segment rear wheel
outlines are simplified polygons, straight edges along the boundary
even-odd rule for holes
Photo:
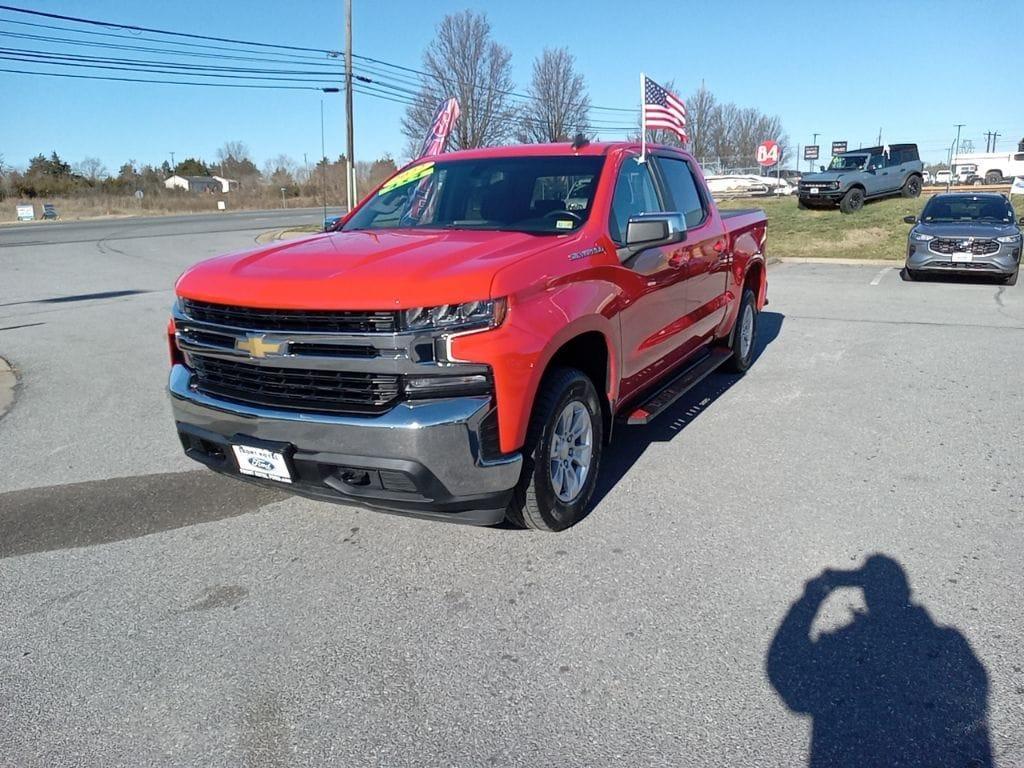
[[[985,174],[985,183],[990,185],[1000,183],[1003,179],[1001,172],[995,171],[990,171]]]
[[[724,365],[726,369],[735,373],[743,373],[748,370],[753,361],[758,322],[758,313],[756,303],[756,297],[753,290],[746,288],[743,293],[740,306],[734,328],[730,338],[730,348],[733,354]]]
[[[922,181],[921,177],[915,175],[911,175],[906,180],[901,190],[902,196],[906,198],[916,198],[920,196],[922,189]]]
[[[862,189],[855,187],[850,189],[843,197],[840,203],[840,210],[844,213],[848,214],[856,212],[862,209],[864,204],[864,193]]]
[[[507,520],[517,526],[549,531],[560,531],[576,523],[585,515],[596,484],[603,444],[603,424],[601,406],[593,382],[578,369],[558,368],[549,373],[542,383],[535,403],[524,451],[524,461],[522,474],[506,513]]]

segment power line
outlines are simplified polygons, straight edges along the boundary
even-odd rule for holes
[[[337,58],[341,53],[336,50],[314,48],[228,38],[110,22],[19,8],[0,4],[0,10],[46,18],[113,29],[134,31],[254,47],[322,54]],[[432,79],[432,75],[424,71],[374,58],[353,53],[353,57],[362,60]],[[469,84],[458,81],[459,85],[492,92],[520,99],[539,100],[535,96],[478,84]],[[628,108],[606,107],[598,105],[591,105],[590,110],[637,114],[639,110]],[[59,27],[62,31],[77,32],[91,32],[87,30],[77,30]],[[122,35],[113,36],[123,39]]]

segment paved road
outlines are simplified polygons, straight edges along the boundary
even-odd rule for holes
[[[127,221],[59,245],[0,245],[0,349],[20,370],[19,397],[0,428],[0,765],[211,766],[347,765],[776,766],[865,764],[865,748],[908,749],[907,765],[983,765],[986,729],[998,766],[1024,765],[1024,630],[1020,594],[1024,557],[1024,425],[1020,376],[1024,368],[1024,286],[902,282],[895,271],[871,267],[783,265],[772,270],[769,309],[762,317],[760,358],[744,379],[716,375],[651,427],[619,432],[594,511],[576,528],[557,536],[434,524],[295,499],[197,471],[179,455],[162,390],[166,367],[163,331],[172,280],[190,261],[251,243],[258,230],[192,232],[190,221],[170,225],[161,238]],[[833,577],[830,596],[816,577],[825,569],[857,569],[875,552],[866,572]],[[948,738],[975,735],[974,755],[948,753]],[[922,611],[898,604],[903,572]],[[67,296],[114,291],[125,295],[59,300]]]

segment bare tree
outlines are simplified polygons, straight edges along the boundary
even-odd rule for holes
[[[108,172],[105,166],[100,159],[93,157],[87,157],[73,167],[73,172],[93,182],[95,182],[107,176]]]
[[[259,171],[252,159],[250,151],[244,141],[226,141],[216,152],[217,162],[215,170],[221,176],[238,180],[243,184],[256,181],[260,175]]]
[[[702,81],[701,86],[685,100],[687,111],[687,131],[689,139],[688,149],[697,158],[705,157],[708,153],[711,135],[715,132],[716,124],[720,117],[715,96],[705,86]]]
[[[520,118],[523,124],[517,134],[517,139],[524,142],[555,142],[568,140],[577,133],[590,135],[589,114],[590,104],[583,75],[576,71],[574,58],[567,48],[547,49],[534,61],[531,85],[529,91],[530,100],[522,109]]]
[[[491,28],[485,14],[466,10],[445,16],[437,27],[436,36],[423,55],[423,68],[426,73],[421,79],[420,90],[402,120],[402,129],[409,142],[409,147],[417,149],[431,124],[435,109],[442,100],[454,96],[460,105],[461,114],[453,129],[451,143],[454,148],[470,148],[503,143],[513,134],[514,112],[509,96],[513,86],[511,71],[511,51],[491,39]]]

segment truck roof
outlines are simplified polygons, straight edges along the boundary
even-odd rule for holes
[[[633,149],[640,152],[641,146],[640,141],[619,141],[617,142],[591,142],[575,150],[572,142],[508,145],[462,150],[431,156],[431,159],[470,159],[503,157],[554,156],[580,155],[585,156],[603,156],[616,149]],[[682,152],[679,148],[647,143],[647,151],[667,149]]]
[[[884,152],[887,145],[890,150],[917,149],[917,145],[913,143],[902,143],[898,144],[893,144],[853,149],[849,149],[838,156],[857,154],[880,154]]]

